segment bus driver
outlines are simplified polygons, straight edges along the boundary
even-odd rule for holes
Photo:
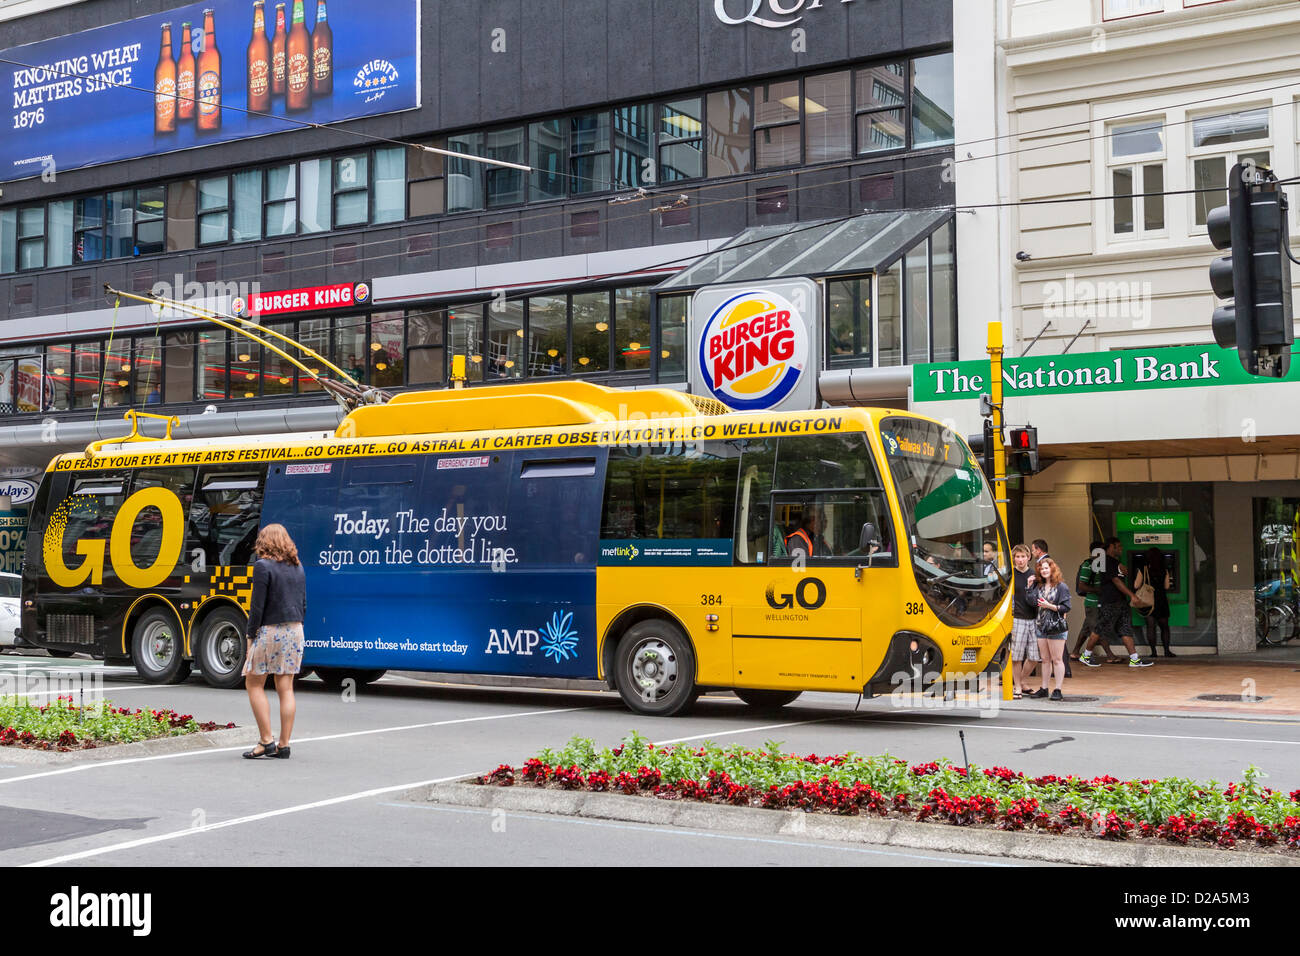
[[[826,525],[825,512],[811,503],[803,503],[799,523],[791,533],[786,536],[785,542],[791,557],[801,553],[805,558],[816,556],[820,558],[833,553],[822,535]]]

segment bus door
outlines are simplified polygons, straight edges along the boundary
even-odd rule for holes
[[[742,458],[737,527],[738,563],[752,565],[732,612],[735,685],[749,688],[859,690],[870,674],[864,675],[864,618],[889,587],[884,568],[896,567],[893,546],[894,528],[863,434],[799,436],[749,443]]]

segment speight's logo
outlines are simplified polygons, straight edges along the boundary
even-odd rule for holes
[[[803,373],[808,357],[808,337],[803,317],[785,297],[763,290],[751,290],[730,298],[715,310],[706,323],[699,344],[699,361],[704,381],[715,398],[737,411],[772,408],[788,396]]]
[[[372,102],[381,99],[389,89],[397,85],[399,78],[398,70],[391,62],[384,59],[373,59],[362,66],[356,73],[353,80],[354,92],[365,95],[365,102]]]

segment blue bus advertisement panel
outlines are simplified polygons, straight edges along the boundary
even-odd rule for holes
[[[269,0],[261,8],[246,0],[209,0],[131,20],[0,52],[0,87],[6,91],[0,119],[0,182],[231,141],[301,128],[417,108],[420,104],[419,67],[420,0],[386,0],[380,5],[362,0],[300,0],[284,3],[284,35],[278,36],[276,2]],[[212,38],[205,34],[205,15],[211,11]],[[190,48],[185,50],[183,25],[190,26]],[[254,24],[257,15],[263,16],[264,33]],[[293,22],[300,8],[303,21]]]
[[[554,450],[504,450],[489,454],[328,461],[271,466],[267,480],[262,523],[281,522],[296,542],[307,578],[307,635],[304,666],[358,669],[403,669],[563,678],[592,678],[597,676],[595,618],[597,543],[607,449],[572,449],[558,459]]]

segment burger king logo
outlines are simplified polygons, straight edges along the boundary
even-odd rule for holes
[[[704,382],[714,397],[735,410],[769,409],[784,399],[795,387],[806,365],[808,356],[808,335],[802,316],[785,297],[764,290],[753,290],[741,293],[727,300],[712,313],[705,325],[699,347],[699,362]]]

